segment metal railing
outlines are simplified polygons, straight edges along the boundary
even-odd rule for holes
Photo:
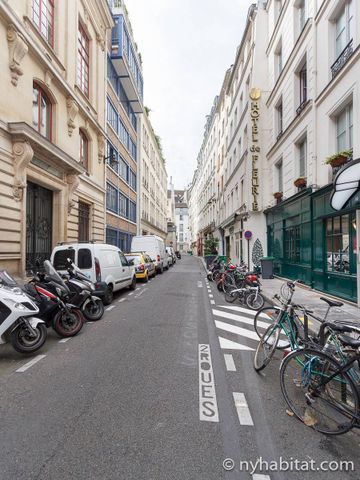
[[[332,78],[333,78],[337,75],[347,62],[352,55],[353,53],[353,39],[351,39],[351,40],[344,49],[336,60],[331,67]]]

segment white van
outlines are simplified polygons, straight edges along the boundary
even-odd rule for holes
[[[147,253],[151,258],[151,259],[155,261],[155,265],[157,272],[161,273],[169,268],[168,261],[168,255],[165,248],[165,244],[163,240],[159,237],[155,235],[143,235],[141,236],[134,236],[132,239],[131,252],[138,252],[142,251]]]
[[[107,289],[104,294],[103,300],[105,304],[109,304],[112,300],[113,292],[126,287],[136,289],[136,280],[135,267],[129,263],[122,251],[115,246],[109,244],[93,243],[76,243],[72,244],[60,244],[53,249],[51,256],[51,261],[57,271],[66,273],[66,259],[69,258],[76,264],[89,279],[96,284],[103,282],[107,283]]]

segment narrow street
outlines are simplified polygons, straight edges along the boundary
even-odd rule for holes
[[[87,324],[79,335],[64,342],[49,332],[50,339],[39,355],[46,355],[28,368],[21,368],[38,355],[26,359],[12,351],[9,345],[1,347],[0,378],[1,445],[0,479],[23,480],[127,479],[146,480],[252,479],[256,480],[295,479],[358,479],[360,437],[356,431],[337,437],[326,437],[306,427],[288,414],[279,388],[278,369],[281,355],[260,375],[253,370],[252,361],[257,342],[252,326],[253,313],[226,303],[214,284],[207,284],[204,268],[199,259],[185,255],[170,270],[147,283],[139,283],[136,291],[125,290],[118,294],[101,321]],[[278,461],[285,460],[313,461],[319,470],[321,462],[353,460],[354,472],[308,471],[277,472],[258,468],[256,472],[239,467],[240,461]],[[224,459],[233,459],[235,468],[226,472],[223,466]],[[211,382],[215,378],[216,398]]]

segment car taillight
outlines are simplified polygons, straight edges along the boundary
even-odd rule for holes
[[[99,282],[101,281],[101,270],[99,261],[96,257],[95,259],[95,267],[96,281]]]
[[[157,261],[160,262],[160,255],[157,255]]]

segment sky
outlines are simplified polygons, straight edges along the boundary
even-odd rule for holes
[[[256,2],[249,0],[125,0],[136,41],[143,60],[144,90],[144,105],[151,109],[150,119],[155,131],[161,138],[168,176],[172,178],[176,189],[183,189],[191,182],[197,158],[202,143],[206,117],[210,112],[215,97],[220,91],[225,73],[235,59],[236,49],[241,40],[250,4]]]

